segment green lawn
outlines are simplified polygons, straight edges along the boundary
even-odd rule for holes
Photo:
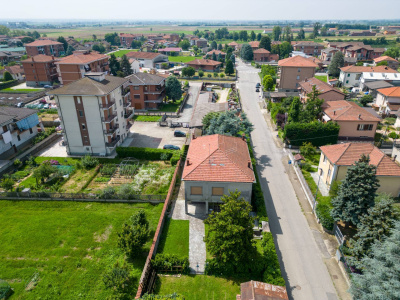
[[[183,95],[182,98],[174,102],[170,102],[166,104],[164,103],[160,109],[156,111],[167,112],[176,112],[176,110],[180,107],[181,103],[183,100]]]
[[[157,122],[162,118],[159,116],[153,116],[139,115],[135,115],[133,118],[133,120],[140,122]]]
[[[212,276],[200,275],[184,275],[179,278],[175,277],[159,277],[156,286],[156,293],[159,295],[171,294],[175,292],[183,295],[185,299],[196,300],[226,300],[236,299],[236,295],[240,293],[240,283],[226,279]]]
[[[121,228],[122,224],[139,208],[144,209],[150,224],[151,236],[153,236],[162,208],[162,204],[157,205],[145,204],[106,204],[100,203],[21,201],[2,201],[0,203],[0,217],[1,221],[0,234],[0,278],[7,281],[15,291],[13,299],[105,299],[111,296],[112,292],[105,287],[102,279],[105,271],[111,268],[117,261],[122,262],[125,256],[117,245],[117,233]],[[131,289],[133,296],[136,292],[138,283],[152,239],[150,237],[142,253],[138,253],[137,258],[128,262],[132,283]],[[39,279],[36,286],[28,292],[25,287],[35,271],[39,271]]]
[[[19,93],[23,94],[32,93],[36,92],[43,91],[43,89],[15,89],[8,88],[0,90],[0,94],[1,92],[14,93]]]
[[[111,53],[107,53],[107,55],[109,55],[113,54],[117,57],[121,57],[125,54],[129,53],[130,52],[136,52],[140,50],[137,49],[131,49],[127,50],[119,50],[115,52]]]
[[[174,220],[167,217],[163,230],[162,237],[159,244],[158,253],[170,254],[174,254],[181,258],[188,257],[189,253],[189,220]]]
[[[317,185],[309,172],[302,169],[302,171],[303,175],[306,180],[309,187],[315,198],[315,194],[317,190]],[[329,196],[323,196],[320,191],[318,191],[317,198],[318,203],[325,204],[327,204],[332,207],[331,201],[331,197]]]
[[[168,56],[168,60],[171,62],[181,62],[186,63],[197,59],[201,59],[204,57],[200,56]]]
[[[327,82],[327,76],[319,75],[315,75],[314,77],[324,82]]]

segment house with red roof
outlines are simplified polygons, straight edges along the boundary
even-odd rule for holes
[[[253,51],[257,50],[259,48],[260,42],[261,41],[252,41],[248,43],[251,47]]]
[[[278,92],[291,92],[298,91],[299,83],[305,80],[305,79],[314,77],[316,68],[319,66],[312,61],[308,59],[298,55],[281,60],[278,61],[278,65],[280,69],[280,77],[277,81]]]
[[[65,54],[65,50],[63,44],[59,42],[47,39],[45,40],[35,40],[34,42],[26,44],[25,45],[26,52],[28,56],[35,56],[40,54],[49,56],[53,56],[57,57],[61,56]]]
[[[400,166],[378,148],[371,143],[342,143],[344,144],[339,144],[324,146],[320,147],[321,153],[319,167],[321,178],[329,187],[334,181],[340,181],[345,178],[348,168],[353,165],[359,160],[362,155],[369,156],[370,161],[369,164],[377,167],[376,171],[376,175],[379,181],[380,186],[377,191],[381,193],[386,193],[394,197],[398,197],[400,194]]]
[[[339,77],[339,82],[345,87],[360,87],[362,73],[398,73],[397,71],[392,69],[387,66],[346,66],[348,67],[343,67],[339,70],[341,70]]]
[[[254,51],[253,52],[253,58],[256,63],[261,63],[275,61],[279,60],[279,55],[277,54],[273,54],[269,51],[263,48],[260,48]]]
[[[226,54],[225,52],[218,50],[214,49],[206,53],[207,54],[203,57],[207,59],[207,58],[212,59],[213,54],[215,53],[217,60],[220,54],[221,56],[221,58],[225,60]]]
[[[393,87],[384,88],[380,89],[377,90],[377,96],[375,102],[372,106],[379,110],[379,113],[389,115],[393,115],[397,113],[397,112],[400,108],[400,87],[393,86]]]
[[[380,56],[382,57],[375,58],[374,61],[374,66],[382,62],[386,62],[388,66],[389,67],[395,70],[397,70],[399,68],[399,64],[400,64],[397,60],[391,57],[387,56]]]
[[[160,64],[164,62],[168,62],[168,56],[160,53],[148,52],[139,51],[137,52],[130,52],[125,55],[129,58],[133,58],[139,61],[140,67],[149,68],[151,69],[156,68],[156,64]]]
[[[318,94],[318,98],[324,100],[324,101],[343,100],[345,99],[345,94],[331,85],[316,78],[312,77],[313,78],[308,78],[303,81],[299,83],[300,98],[302,102],[307,102],[308,94],[312,93],[314,86]]]
[[[182,48],[178,47],[168,47],[159,49],[158,48],[158,52],[167,55],[176,56],[181,55],[182,51]]]
[[[216,71],[218,72],[222,63],[217,61],[214,61],[210,59],[197,59],[186,63],[188,64],[187,65],[192,67],[197,70],[202,70],[210,72],[214,72]]]
[[[246,201],[251,202],[252,184],[256,181],[246,140],[243,138],[214,134],[215,135],[203,136],[192,139],[186,159],[182,177],[185,187],[185,202],[198,202],[205,203],[206,207],[206,211],[208,211],[209,205],[216,206],[221,202],[220,198],[232,191],[238,190]]]
[[[343,100],[339,100],[337,101],[326,101],[322,107],[323,112],[322,121],[325,122],[335,122],[340,126],[339,135],[339,140],[343,140],[368,141],[373,142],[378,124],[381,120],[367,110],[357,105],[356,103]]]

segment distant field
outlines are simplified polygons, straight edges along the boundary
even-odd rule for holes
[[[201,59],[203,57],[199,56],[168,56],[168,60],[171,62],[182,62],[184,63],[192,61],[197,59]]]
[[[125,54],[129,53],[130,52],[136,52],[139,50],[135,49],[131,49],[127,50],[119,50],[115,52],[111,53],[107,53],[107,55],[109,55],[113,54],[117,57],[121,57]]]

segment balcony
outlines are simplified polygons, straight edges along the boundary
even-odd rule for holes
[[[105,145],[107,148],[114,148],[120,140],[120,136],[115,137],[117,138],[113,138],[111,142],[106,142]]]
[[[123,107],[126,108],[131,107],[131,103],[132,102],[128,101],[123,103]]]
[[[117,123],[116,125],[111,127],[108,129],[103,130],[104,134],[106,134],[106,135],[115,133],[116,131],[119,127],[119,126]]]
[[[132,123],[128,122],[126,128],[127,131],[129,131],[129,129],[134,125]]]
[[[131,119],[134,115],[134,110],[127,110],[125,114],[124,113],[124,118],[127,119]]]
[[[117,113],[115,112],[111,113],[113,114],[108,115],[108,117],[107,118],[103,117],[101,118],[102,122],[108,123],[115,119],[117,117]]]
[[[109,103],[105,104],[101,103],[99,105],[100,108],[104,109],[108,109],[115,104],[115,99],[111,99]]]

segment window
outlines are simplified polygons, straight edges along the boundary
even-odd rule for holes
[[[80,97],[77,97],[77,103],[80,104],[81,104],[81,100]]]
[[[17,138],[19,142],[21,140],[20,135],[17,135]]]
[[[300,78],[299,74],[296,78],[298,81]]]
[[[331,173],[331,170],[329,168],[328,172],[327,177],[329,177]]]
[[[301,72],[301,68],[298,68],[298,72]]]
[[[86,126],[83,122],[81,125],[82,126],[82,130],[86,130]]]
[[[139,90],[139,86],[134,86],[134,88],[133,86],[134,90]]]
[[[191,195],[200,195],[204,194],[202,192],[202,187],[191,187]]]
[[[373,128],[373,124],[358,124],[357,129],[359,131],[371,131]]]
[[[350,77],[350,74],[347,74],[347,77]]]
[[[215,196],[220,196],[224,195],[224,188],[222,187],[212,187],[212,195]]]
[[[140,99],[140,95],[134,95],[135,100],[136,99]]]
[[[120,99],[120,106],[122,106],[122,99]]]
[[[32,128],[29,128],[30,135],[31,134],[33,134],[33,132]]]
[[[123,117],[123,111],[121,111],[121,117]]]
[[[79,110],[79,116],[82,117],[83,117],[83,111]]]
[[[324,154],[323,156],[323,162],[326,163],[327,159],[327,158]]]
[[[347,85],[349,82],[349,80],[347,80],[346,83]]]

